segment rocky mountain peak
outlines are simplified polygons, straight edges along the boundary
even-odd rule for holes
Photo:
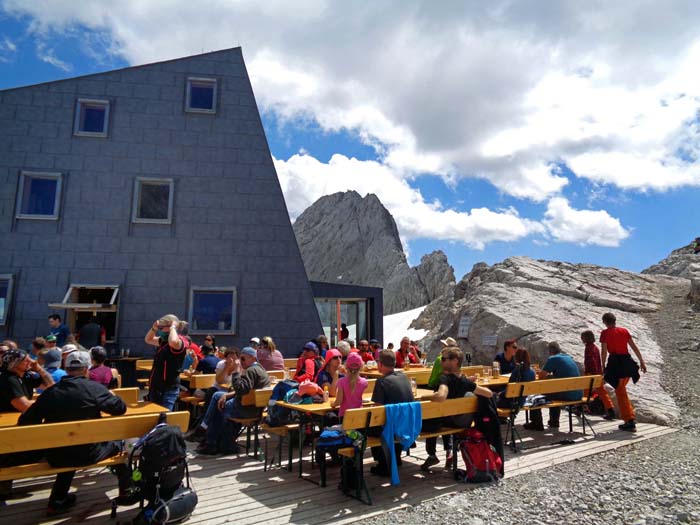
[[[691,242],[689,245],[673,250],[670,255],[658,263],[642,271],[643,274],[660,275],[668,275],[687,278],[700,279],[700,254],[694,254],[694,242]]]
[[[437,251],[423,257],[420,266],[409,268],[394,219],[375,194],[368,194],[363,198],[354,190],[321,197],[295,220],[294,229],[308,275],[311,280],[380,287],[384,288],[384,309],[387,314],[403,311],[425,305],[454,286],[454,272],[443,252]]]

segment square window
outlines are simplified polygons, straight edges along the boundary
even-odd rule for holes
[[[236,317],[236,287],[193,287],[190,291],[190,300],[189,319],[191,332],[223,333],[230,334],[235,333]]]
[[[132,217],[132,222],[158,223],[169,224],[172,220],[173,194],[174,184],[172,179],[157,179],[137,178],[134,199]]]
[[[20,176],[19,190],[17,198],[17,218],[30,219],[57,219],[59,213],[61,186],[61,174],[53,173],[27,172],[22,172]]]
[[[188,78],[187,82],[186,105],[186,111],[190,112],[211,113],[216,113],[217,84],[217,80],[208,78]]]
[[[74,127],[74,134],[80,136],[106,137],[108,132],[109,114],[110,105],[109,101],[104,100],[82,99],[78,99],[76,107],[76,111]]]
[[[13,276],[10,274],[0,274],[0,326],[6,325],[8,316],[10,302],[12,298]]]

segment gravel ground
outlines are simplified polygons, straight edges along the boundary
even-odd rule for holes
[[[517,524],[623,524],[646,525],[688,523],[700,524],[700,381],[695,371],[700,370],[700,353],[698,345],[700,338],[700,314],[691,309],[684,297],[687,292],[685,285],[667,288],[665,307],[658,313],[650,314],[648,319],[666,350],[663,378],[666,387],[683,409],[682,431],[503,481],[496,485],[475,487],[471,490],[384,515],[366,522],[375,524],[409,523],[494,525]]]

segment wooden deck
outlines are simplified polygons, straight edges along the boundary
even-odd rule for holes
[[[375,502],[372,507],[345,496],[338,489],[338,468],[329,468],[328,487],[322,489],[315,484],[299,479],[296,469],[292,472],[277,468],[264,472],[260,462],[244,456],[194,457],[189,460],[192,482],[199,496],[199,504],[188,524],[214,524],[234,522],[238,524],[327,523],[349,523],[454,492],[468,490],[475,486],[455,483],[450,473],[440,466],[429,473],[422,472],[419,467],[425,457],[424,444],[419,442],[400,470],[401,484],[392,488],[386,478],[378,478],[369,474],[370,457],[366,464],[365,471]],[[45,507],[53,478],[42,478],[15,482],[16,499],[9,500],[6,507],[0,510],[3,522],[14,525],[37,524],[86,523],[90,524],[127,523],[137,512],[136,508],[121,508],[116,521],[109,520],[109,498],[116,495],[116,478],[103,471],[88,471],[77,474],[73,484],[78,493],[78,506],[68,514],[50,519],[45,517]],[[580,434],[580,426],[574,428],[575,433],[557,432],[534,433],[522,431],[526,450],[517,454],[506,451],[506,477],[512,477],[673,432],[678,429],[638,423],[638,431],[634,434],[618,431],[616,423],[593,417],[593,424],[598,434],[594,439],[588,431],[585,437]],[[318,469],[311,470],[308,460],[303,469],[318,480]],[[444,459],[441,443],[438,439],[438,455]],[[574,440],[573,444],[553,444],[568,439]],[[569,427],[562,414],[562,431]],[[272,450],[276,439],[273,435],[270,445]]]

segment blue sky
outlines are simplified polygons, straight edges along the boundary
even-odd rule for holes
[[[611,13],[610,28],[586,27],[586,14],[571,6],[553,14],[571,34],[519,33],[524,16],[532,24],[546,24],[534,13],[488,13],[497,32],[475,27],[471,13],[424,9],[402,10],[400,4],[387,3],[386,13],[364,13],[378,28],[361,39],[339,22],[348,18],[342,7],[332,4],[322,9],[313,2],[294,12],[282,2],[267,10],[250,5],[245,9],[215,4],[213,18],[199,20],[185,2],[157,23],[133,1],[112,8],[108,2],[95,2],[91,13],[72,12],[69,4],[47,0],[39,7],[13,1],[0,1],[0,89],[81,75],[242,44],[278,173],[293,217],[323,194],[351,189],[376,192],[395,217],[412,265],[436,248],[445,251],[459,279],[478,261],[494,263],[513,255],[606,265],[637,271],[655,263],[700,234],[698,153],[698,76],[692,69],[700,44],[691,33],[699,18],[694,14],[670,20],[668,29],[650,31],[648,44],[634,43],[635,25],[614,26],[616,13]],[[443,35],[425,36],[424,25],[440,22],[445,27]],[[642,27],[655,13],[639,11],[636,23]],[[464,50],[450,40],[466,34],[470,43]],[[407,45],[391,31],[395,31],[417,35]],[[624,68],[646,71],[631,82]],[[392,64],[408,55],[412,59],[394,72]],[[644,46],[655,44],[653,57]],[[229,27],[239,27],[234,39]],[[452,32],[452,19],[461,21]]]

